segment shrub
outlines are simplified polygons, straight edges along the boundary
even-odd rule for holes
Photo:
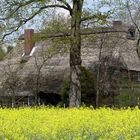
[[[84,68],[86,67],[81,67],[81,72],[82,70],[81,77],[81,92],[82,102],[87,105],[93,105],[94,107],[95,103],[96,93],[94,82],[95,82],[95,77],[93,73],[88,69]],[[67,107],[68,105],[68,101],[70,86],[70,81],[71,80],[68,79],[64,80],[61,88],[61,94],[62,100],[61,104],[64,105],[64,103]]]
[[[4,51],[0,48],[0,61],[3,60],[4,56],[6,55]]]

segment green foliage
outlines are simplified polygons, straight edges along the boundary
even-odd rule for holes
[[[118,95],[112,96],[106,98],[102,98],[101,102],[101,106],[105,106],[103,105],[110,106],[114,106],[119,108],[123,107],[127,107],[129,106],[134,107],[138,105],[138,99],[140,96],[140,86],[138,82],[135,82],[128,79],[128,77],[126,77],[121,79],[120,78],[120,83],[118,93]]]
[[[128,80],[126,80],[125,83],[121,83],[125,86],[121,88],[120,93],[116,98],[116,101],[119,106],[125,106],[123,107],[129,106],[133,106],[131,107],[139,105],[138,104],[138,97],[140,97],[140,87],[139,83],[130,81]]]
[[[80,78],[81,82],[81,88],[82,98],[82,102],[84,102],[86,104],[90,104],[95,105],[95,96],[96,98],[95,94],[96,96],[95,85],[95,77],[93,73],[88,69],[84,68],[86,67],[81,67],[81,72],[82,70],[81,76],[81,80]]]
[[[112,96],[102,99],[101,106],[113,106],[118,108],[125,107],[129,107],[127,106],[134,107],[138,105],[138,97],[140,97],[140,88],[138,89],[136,89],[136,88],[132,90],[129,88],[123,88],[125,89],[121,89],[120,94],[116,96],[113,97],[115,98],[111,97]]]
[[[84,68],[86,67],[81,67],[81,72],[82,70],[81,77],[81,90],[82,102],[87,105],[95,105],[95,99],[96,95],[95,86],[94,81],[95,83],[95,77],[92,72],[88,69]],[[62,105],[66,104],[64,105],[68,106],[68,97],[70,96],[68,96],[70,88],[70,80],[66,79],[68,80],[64,80],[64,81],[61,88],[61,89]]]
[[[46,40],[46,38],[51,38],[53,45],[57,46],[59,45],[70,44],[70,19],[66,19],[66,18],[60,15],[61,16],[56,17],[48,22],[43,24],[43,25],[38,34],[37,34],[33,37],[33,41],[39,41]]]
[[[5,51],[1,48],[0,49],[0,61],[4,59],[3,58],[14,48],[12,46],[8,46],[7,48],[7,52],[3,52]]]
[[[70,90],[70,80],[64,80],[61,88],[61,98],[62,102],[61,100],[61,106],[64,106],[62,105],[68,106],[69,90]]]
[[[5,52],[0,48],[0,61],[3,60],[3,59],[6,54],[7,53],[3,53]]]

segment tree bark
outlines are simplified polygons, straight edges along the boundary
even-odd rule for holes
[[[101,62],[102,52],[104,40],[104,36],[102,36],[101,39],[101,43],[99,47],[99,56],[97,57],[99,57],[97,69],[97,79],[96,83],[97,81],[96,90],[96,108],[100,107],[99,106],[99,102],[100,90],[100,80],[101,66]]]
[[[69,107],[79,107],[81,104],[81,86],[80,82],[81,66],[81,35],[80,31],[81,17],[82,12],[83,0],[73,0],[72,18],[71,21],[71,39],[70,56],[70,86],[69,103]]]
[[[13,90],[12,97],[12,108],[16,107],[15,106],[15,101],[16,103],[15,98],[15,92]]]

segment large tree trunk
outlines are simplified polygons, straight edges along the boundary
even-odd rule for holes
[[[70,87],[69,102],[69,106],[72,107],[79,107],[81,104],[81,86],[80,82],[81,66],[81,35],[80,31],[81,17],[82,12],[83,0],[73,0],[73,8],[72,12],[71,27],[71,40],[70,57]]]

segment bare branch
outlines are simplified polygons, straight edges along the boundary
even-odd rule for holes
[[[7,17],[3,18],[0,19],[1,20],[6,20],[10,18],[12,16],[21,8],[34,2],[36,1],[31,0],[29,1],[28,1],[25,3],[13,2],[15,3],[9,6],[17,6],[15,10],[10,13]]]
[[[130,17],[132,21],[139,33],[140,36],[140,30],[138,26],[134,20],[129,6],[129,2],[127,0],[127,7]]]
[[[47,5],[43,7],[42,7],[31,16],[28,18],[20,21],[16,28],[14,29],[10,32],[3,35],[2,40],[3,41],[4,40],[6,36],[10,35],[15,32],[19,30],[18,29],[32,19],[37,15],[42,12],[42,10],[49,8],[57,8],[55,7],[62,8],[68,10],[70,10],[68,8],[62,5],[54,4],[56,5]]]
[[[64,0],[56,0],[64,4],[65,6],[66,4],[66,6],[69,10],[70,11],[70,15],[72,15],[72,9],[70,5]]]
[[[49,8],[54,8],[59,7],[57,8],[62,8],[69,11],[70,13],[71,11],[72,10],[67,7],[63,5],[55,4],[51,5],[46,5],[40,8],[39,10],[41,10]],[[10,15],[5,18],[0,18],[0,20],[7,20],[12,16],[21,8],[29,4],[31,4],[31,2],[27,2],[29,3],[19,5]]]

